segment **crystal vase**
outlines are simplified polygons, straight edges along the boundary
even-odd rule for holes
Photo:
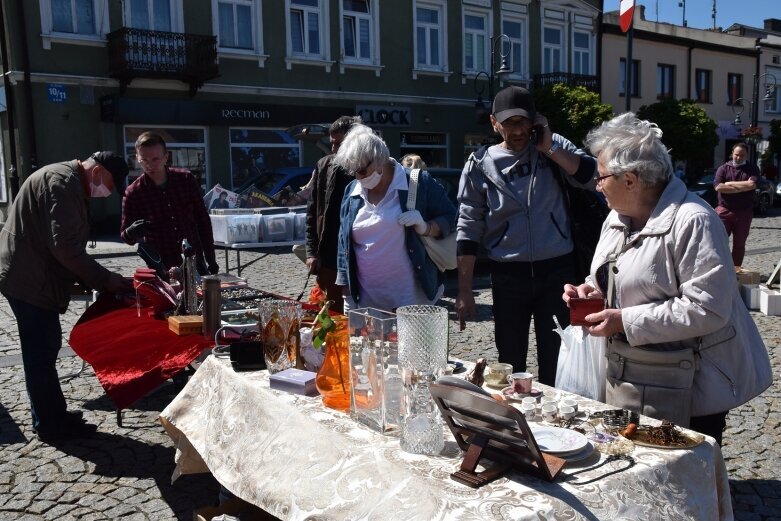
[[[402,385],[398,362],[398,352],[396,314],[372,308],[360,308],[348,311],[350,336],[351,374],[351,417],[375,430],[387,435],[398,435],[401,427],[401,405]]]
[[[420,454],[437,454],[444,448],[443,424],[437,407],[430,394],[429,386],[445,369],[447,358],[448,325],[446,308],[435,306],[424,306],[417,305],[400,307],[396,312],[397,316],[399,363],[402,373],[403,388],[401,448],[408,452]]]
[[[301,311],[301,302],[289,300],[267,300],[260,302],[258,309],[259,319],[259,331],[263,347],[264,357],[269,373],[273,374],[289,368],[296,367],[300,339],[299,334]]]
[[[323,404],[328,407],[346,412],[350,411],[350,366],[349,335],[347,318],[343,316],[331,317],[335,324],[335,329],[327,333],[325,339],[325,357],[316,377],[316,388],[323,398]]]

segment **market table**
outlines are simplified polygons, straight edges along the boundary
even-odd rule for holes
[[[242,250],[253,251],[264,251],[281,247],[290,247],[296,245],[304,244],[305,240],[295,240],[291,241],[266,242],[244,243],[226,243],[218,241],[214,241],[215,247],[223,248],[225,263],[225,273],[230,273],[229,251],[235,251],[237,275],[240,276],[243,269],[248,267],[264,257],[265,255],[248,262],[243,265],[241,264],[240,253]]]
[[[639,520],[728,520],[733,518],[727,473],[720,450],[711,437],[691,450],[635,447],[629,467],[626,460],[607,461],[607,456],[597,453],[578,466],[566,467],[553,483],[515,472],[475,490],[450,479],[449,474],[457,470],[463,455],[448,432],[444,451],[438,456],[413,455],[400,450],[398,438],[384,436],[350,419],[348,415],[324,407],[319,397],[313,398],[271,390],[267,371],[235,373],[227,360],[209,357],[159,418],[177,448],[174,478],[186,473],[211,472],[222,485],[241,498],[282,519],[297,520],[315,516],[319,519],[490,520],[494,519]],[[582,397],[577,397],[581,410],[608,407]]]

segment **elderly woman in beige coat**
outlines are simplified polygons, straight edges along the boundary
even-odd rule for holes
[[[585,142],[598,161],[597,189],[603,193],[612,211],[604,223],[587,282],[578,286],[565,284],[563,298],[566,302],[575,297],[609,298],[612,307],[585,317],[592,325],[586,328],[592,336],[608,337],[607,402],[662,419],[672,419],[715,438],[720,445],[728,411],[758,395],[773,382],[767,351],[753,321],[740,298],[726,233],[716,213],[674,175],[669,155],[661,140],[662,132],[655,124],[639,120],[633,113],[625,113],[591,131]],[[664,387],[670,382],[664,365],[646,365],[642,362],[648,353],[679,354],[687,351],[692,354],[680,367],[692,367],[688,394]],[[657,386],[655,378],[665,383]]]

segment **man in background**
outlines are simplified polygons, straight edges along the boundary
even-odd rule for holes
[[[332,160],[347,132],[356,124],[362,122],[359,116],[341,116],[329,128],[329,137],[331,145],[331,154],[320,159],[317,164],[313,173],[312,190],[307,207],[306,228],[306,262],[309,273],[316,274],[319,287],[326,293],[326,299],[333,301],[330,309],[343,313],[343,301],[340,287],[335,285],[337,264],[338,236],[340,221],[340,207],[346,186],[352,179],[352,174],[333,164]]]
[[[90,158],[47,165],[30,175],[22,185],[10,209],[5,225],[0,232],[0,291],[7,298],[17,321],[27,393],[30,401],[33,428],[40,440],[49,443],[65,439],[92,435],[97,427],[83,421],[81,412],[68,412],[55,363],[63,340],[59,317],[68,307],[74,282],[78,282],[91,289],[112,292],[132,291],[132,285],[118,273],[110,272],[86,253],[89,230],[87,198],[108,197],[115,188],[120,194],[129,170],[124,159],[108,151],[94,153]]]
[[[731,161],[724,164],[717,170],[714,180],[714,188],[718,195],[718,203],[716,211],[725,226],[728,235],[733,234],[732,258],[737,272],[741,271],[742,262],[745,255],[745,245],[748,237],[753,216],[754,194],[759,176],[758,167],[747,162],[748,154],[748,146],[744,143],[738,143],[733,146]]]
[[[182,264],[182,240],[187,239],[195,254],[197,269],[201,275],[218,273],[219,269],[216,260],[211,223],[197,181],[189,171],[168,167],[166,163],[167,155],[166,143],[161,135],[151,132],[143,132],[135,142],[136,158],[144,173],[127,188],[123,202],[120,232],[122,239],[128,244],[132,245],[142,240],[159,254],[162,264],[169,270]]]
[[[575,279],[574,243],[565,195],[557,177],[562,177],[580,187],[595,183],[596,161],[561,135],[553,133],[546,118],[537,112],[531,92],[524,88],[511,85],[496,94],[490,119],[493,128],[503,139],[500,144],[482,147],[470,156],[462,172],[459,189],[459,214],[457,227],[458,291],[456,307],[462,331],[466,320],[475,318],[476,308],[471,286],[478,249],[482,246],[487,251],[491,281],[496,344],[500,362],[512,364],[514,371],[526,371],[530,320],[534,318],[540,383],[554,385],[561,339],[554,330],[556,325],[551,317],[556,316],[562,328],[569,324],[569,311],[560,296],[562,285]]]

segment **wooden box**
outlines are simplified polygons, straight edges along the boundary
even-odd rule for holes
[[[760,284],[760,273],[756,271],[751,271],[745,270],[737,273],[738,282],[741,284]]]
[[[169,329],[177,335],[182,336],[192,334],[202,334],[203,318],[198,315],[183,315],[181,316],[172,316],[168,317]]]

